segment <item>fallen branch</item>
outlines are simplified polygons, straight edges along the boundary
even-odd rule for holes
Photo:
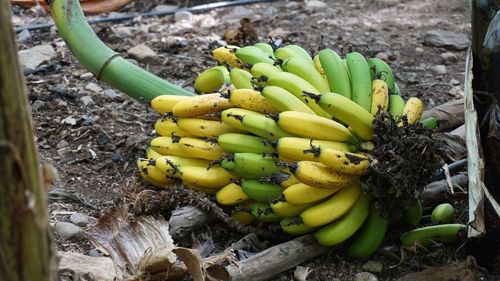
[[[448,201],[453,195],[451,188],[462,187],[465,191],[468,183],[468,178],[466,174],[458,174],[451,177],[450,180],[452,184],[452,187],[450,187],[448,181],[445,179],[438,181],[433,182],[427,185],[424,189],[422,196],[422,204],[424,208],[428,207],[431,208],[445,201]],[[466,193],[459,192],[460,195],[467,196]]]
[[[437,131],[443,132],[454,128],[464,124],[464,99],[460,99],[458,100],[453,100],[433,108],[424,111],[422,118],[423,119],[431,117],[435,117],[437,121],[438,125]]]

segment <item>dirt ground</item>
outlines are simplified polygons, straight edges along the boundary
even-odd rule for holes
[[[194,77],[202,70],[216,63],[207,55],[210,49],[223,43],[221,38],[226,30],[239,27],[240,18],[249,16],[255,27],[260,41],[266,41],[268,37],[282,39],[284,43],[295,43],[315,52],[321,45],[345,51],[351,48],[367,54],[385,56],[397,75],[397,81],[404,97],[419,96],[428,108],[461,97],[466,52],[423,45],[423,34],[432,28],[470,34],[469,8],[466,1],[454,0],[437,1],[429,0],[350,0],[346,1],[326,1],[328,9],[308,9],[306,3],[299,1],[284,1],[218,9],[194,15],[190,22],[175,23],[173,17],[146,18],[120,23],[95,25],[94,29],[102,40],[125,57],[129,57],[126,50],[144,42],[156,52],[158,58],[155,63],[139,65],[168,80],[191,90]],[[101,211],[121,200],[123,186],[138,175],[134,160],[143,155],[149,139],[153,136],[153,124],[159,115],[146,106],[123,95],[103,94],[109,87],[92,76],[75,60],[55,30],[31,31],[32,39],[27,43],[19,43],[20,50],[49,42],[57,50],[57,57],[47,72],[28,75],[26,79],[30,103],[38,108],[33,113],[36,139],[42,163],[52,164],[57,169],[57,178],[53,188],[67,191],[83,199],[88,205],[68,201],[64,197],[50,203],[50,222],[67,221],[73,212],[81,212],[97,217]],[[328,254],[305,264],[313,270],[308,280],[351,280],[356,273],[361,271],[362,262],[354,261],[342,255],[341,251],[333,250]],[[388,246],[385,252],[371,258],[384,263],[384,270],[376,275],[382,280],[393,280],[405,273],[421,270],[428,265],[451,262],[445,256],[427,255],[418,262],[408,261],[399,266],[399,252]],[[215,242],[223,245],[239,239],[240,235],[225,229],[224,225],[215,223],[211,227]],[[86,241],[68,242],[54,237],[59,250],[80,252],[86,254],[94,248]],[[14,8],[14,22],[19,25],[47,21],[47,16],[36,16],[30,11]],[[438,75],[429,70],[432,66],[443,64],[441,56],[445,52],[453,52],[458,58],[456,62],[446,65],[446,74]],[[149,8],[137,4],[124,8],[126,12],[142,12]],[[276,277],[272,280],[290,280],[293,270]],[[93,101],[85,106],[80,98],[90,96]],[[93,91],[91,83],[99,85],[103,91]],[[123,34],[123,27],[131,33]],[[215,237],[226,237],[220,241]],[[463,257],[463,253],[458,253],[457,257]]]

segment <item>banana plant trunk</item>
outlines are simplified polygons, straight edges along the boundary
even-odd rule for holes
[[[0,0],[0,33],[3,37],[0,41],[0,280],[25,281],[37,280],[42,281],[55,280],[54,268],[55,270],[54,254],[51,247],[50,235],[47,212],[47,203],[46,192],[39,167],[38,157],[34,142],[33,132],[23,78],[18,60],[11,20],[9,0]]]

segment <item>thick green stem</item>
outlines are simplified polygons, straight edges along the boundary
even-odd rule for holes
[[[94,74],[97,78],[106,82],[113,87],[134,98],[140,101],[150,101],[154,98],[160,95],[178,95],[191,96],[195,94],[168,82],[131,63],[120,56],[104,44],[97,36],[88,24],[80,6],[79,1],[67,0],[55,0],[53,1],[48,1],[51,6],[52,15],[60,34],[73,54],[84,67]]]

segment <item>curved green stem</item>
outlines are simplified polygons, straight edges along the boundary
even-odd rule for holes
[[[73,54],[82,65],[96,76],[99,80],[103,80],[113,87],[134,98],[140,101],[150,101],[154,98],[160,95],[176,95],[191,96],[195,94],[168,82],[131,63],[105,45],[97,36],[88,24],[78,1],[70,0],[54,0],[49,2],[54,20],[60,34]]]

